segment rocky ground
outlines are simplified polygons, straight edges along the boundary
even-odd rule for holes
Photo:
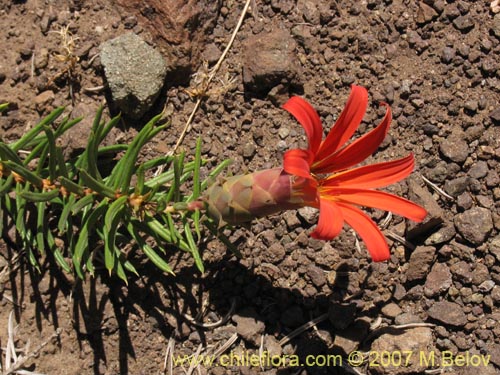
[[[237,338],[224,353],[246,357],[264,352],[288,358],[288,367],[267,362],[219,367],[202,364],[194,371],[211,374],[419,374],[423,373],[500,374],[500,165],[500,14],[495,1],[433,0],[417,1],[255,0],[197,114],[181,148],[192,152],[197,137],[203,137],[203,155],[211,159],[205,173],[227,157],[235,160],[228,173],[239,173],[280,165],[284,151],[307,143],[301,127],[280,107],[290,95],[301,94],[317,108],[327,128],[332,125],[343,107],[352,83],[368,87],[371,104],[358,133],[366,132],[383,117],[380,100],[390,104],[394,117],[390,133],[372,160],[388,160],[414,152],[418,168],[410,178],[388,189],[426,206],[430,215],[421,226],[393,217],[384,231],[407,239],[391,241],[392,258],[388,262],[372,264],[363,246],[348,228],[333,242],[314,241],[307,235],[318,219],[313,209],[290,211],[255,222],[249,227],[225,231],[245,257],[239,261],[215,238],[201,244],[207,271],[201,276],[188,257],[172,259],[178,276],[165,276],[148,264],[141,266],[141,278],[131,279],[128,287],[104,275],[81,282],[47,262],[39,275],[27,266],[16,248],[0,241],[0,341],[5,347],[9,313],[13,311],[17,325],[15,346],[36,352],[25,364],[27,369],[46,374],[108,374],[193,373],[187,364],[169,367],[169,355],[213,354],[231,339]],[[64,141],[69,153],[85,145],[93,115],[100,104],[106,102],[108,115],[122,111],[126,117],[109,142],[128,143],[143,123],[164,108],[173,125],[151,144],[146,158],[170,151],[177,141],[209,72],[228,42],[245,5],[237,1],[147,0],[135,6],[131,0],[1,1],[0,102],[10,102],[9,111],[0,117],[1,139],[12,142],[56,106],[65,105],[70,116],[86,118]],[[136,71],[124,77],[138,87],[132,97],[115,92],[113,72],[114,67]],[[130,33],[136,34],[138,58],[127,65],[111,47],[126,48],[134,42],[112,39]],[[294,355],[303,364],[309,355],[316,355],[316,366],[293,367]],[[317,323],[292,338],[295,329],[312,320]],[[351,353],[366,353],[366,360],[358,364]],[[381,223],[386,214],[375,210],[371,215]],[[324,366],[326,357],[339,359],[334,366]],[[152,78],[154,87],[142,84]]]

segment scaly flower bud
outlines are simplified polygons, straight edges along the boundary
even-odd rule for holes
[[[289,150],[284,156],[284,169],[277,168],[229,178],[209,189],[206,201],[209,215],[218,220],[220,225],[243,223],[259,217],[285,210],[308,206],[320,209],[318,224],[311,237],[327,240],[337,237],[345,223],[355,229],[365,243],[374,261],[387,260],[390,255],[386,239],[373,220],[357,207],[364,206],[391,211],[418,222],[423,220],[427,213],[423,208],[407,200],[376,189],[396,182],[408,176],[414,168],[414,159],[412,154],[397,160],[352,168],[374,153],[388,132],[392,114],[386,103],[386,115],[380,124],[368,133],[348,144],[350,138],[359,126],[366,110],[368,97],[366,89],[353,85],[351,94],[345,107],[334,126],[324,140],[322,124],[318,114],[308,102],[299,97],[293,97],[282,107],[293,115],[305,130],[309,144],[309,148]]]

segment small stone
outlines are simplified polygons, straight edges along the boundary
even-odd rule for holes
[[[453,21],[453,25],[459,30],[464,33],[468,32],[474,28],[475,24],[472,18],[471,17],[466,15],[467,16],[460,16],[454,19]]]
[[[464,162],[467,158],[469,154],[469,147],[463,136],[450,136],[441,143],[440,148],[441,153],[447,158],[455,162],[460,164]]]
[[[243,147],[242,154],[245,159],[249,159],[253,157],[256,151],[256,145],[252,142],[247,142]]]
[[[422,323],[422,319],[418,316],[411,313],[406,312],[401,314],[396,317],[394,323],[400,325],[418,323]]]
[[[401,308],[396,304],[394,303],[390,303],[382,307],[381,311],[383,315],[390,318],[394,318],[401,314],[402,312]]]
[[[383,366],[378,366],[370,367],[370,374],[387,375],[398,375],[423,373],[427,367],[425,361],[419,360],[423,355],[428,356],[432,353],[433,338],[431,329],[427,327],[419,327],[403,331],[399,334],[395,335],[391,333],[384,334],[374,340],[371,346],[370,351],[374,353],[387,353],[406,352],[419,353],[421,356],[409,356],[404,366],[389,361]]]
[[[492,299],[495,303],[500,305],[500,286],[496,285],[495,285],[491,291],[490,295]]]
[[[38,112],[42,112],[50,109],[49,107],[55,99],[55,95],[53,91],[49,90],[42,92],[35,97],[34,101],[36,109]]]
[[[495,125],[499,125],[500,123],[500,107],[498,107],[492,111],[489,115],[490,119],[492,120]]]
[[[492,280],[487,280],[483,282],[482,282],[478,287],[479,290],[484,293],[487,293],[491,291],[495,285],[495,282]]]
[[[326,284],[327,281],[325,272],[320,268],[314,265],[315,264],[310,264],[307,268],[306,274],[308,275],[314,285],[315,286],[319,288]]]
[[[433,319],[441,322],[445,324],[453,326],[458,327],[464,326],[467,322],[467,318],[461,306],[453,302],[445,301],[441,301],[434,304],[428,311],[429,317]]]
[[[251,308],[233,316],[232,319],[237,325],[236,328],[237,333],[245,340],[255,345],[260,344],[260,336],[264,333],[265,327],[264,323],[261,320],[257,319],[257,314]]]
[[[492,24],[491,31],[496,38],[499,39],[500,39],[500,13],[499,13],[494,16]]]
[[[264,251],[263,258],[268,262],[273,263],[271,264],[276,264],[282,261],[285,257],[286,253],[285,249],[281,244],[276,242],[271,245],[268,249]]]
[[[286,211],[283,215],[283,217],[290,232],[291,231],[292,231],[298,227],[300,227],[301,223],[297,216],[297,212],[294,210],[288,210],[290,211]]]
[[[471,284],[473,278],[473,274],[471,271],[471,267],[467,262],[463,261],[459,261],[451,266],[451,271],[458,281],[459,281],[463,284],[467,285]]]
[[[267,93],[270,89],[279,84],[284,82],[298,84],[298,79],[299,63],[296,54],[296,43],[288,30],[280,29],[271,32],[250,36],[245,43],[245,47],[243,57],[243,81],[247,90],[262,94]]]
[[[417,16],[416,21],[419,24],[423,24],[427,23],[431,21],[438,16],[438,14],[432,7],[422,2],[419,3],[419,8],[417,12]]]
[[[473,164],[470,169],[469,168],[468,175],[472,178],[479,179],[483,178],[488,174],[489,170],[487,162],[480,160]]]
[[[490,210],[482,207],[475,207],[460,214],[456,215],[454,222],[458,232],[468,241],[475,245],[479,245],[483,243],[491,232],[493,228],[493,222]]]
[[[474,100],[469,100],[471,101],[467,101],[464,106],[464,110],[469,114],[474,114],[477,112],[478,108],[478,101]]]
[[[497,261],[500,261],[500,235],[496,235],[491,241],[490,244],[489,251],[492,255],[496,257]]]
[[[100,57],[113,100],[122,112],[133,118],[140,118],[151,108],[161,91],[167,71],[167,66],[161,54],[150,46],[137,35],[133,33],[128,33],[107,41],[101,45]]]
[[[452,276],[450,271],[447,265],[443,263],[435,263],[432,268],[426,279],[424,287],[424,294],[428,297],[433,297],[441,293],[445,292],[451,287],[452,283]]]
[[[436,250],[434,247],[426,246],[419,246],[413,252],[410,257],[408,269],[406,273],[407,280],[411,282],[414,281],[423,279],[428,273],[431,265],[434,260]]]
[[[465,192],[466,191],[469,184],[469,178],[467,177],[459,177],[454,179],[446,181],[444,187],[445,192],[452,196],[456,197]]]
[[[290,133],[290,129],[289,129],[285,127],[281,127],[278,132],[279,137],[282,139],[284,139],[288,137]]]
[[[300,208],[298,211],[299,216],[304,219],[307,223],[311,224],[311,225],[316,223],[318,215],[318,210],[314,208],[308,206],[306,207]]]
[[[455,49],[447,46],[445,48],[444,46],[441,56],[441,60],[442,62],[447,64],[451,62],[456,55],[456,53]]]
[[[208,62],[210,66],[211,65],[217,62],[217,61],[220,57],[222,53],[215,43],[211,43],[206,46],[204,51],[202,55],[204,60]]]
[[[484,282],[490,279],[489,271],[487,266],[482,263],[476,263],[474,267],[472,280],[472,284],[478,286]]]

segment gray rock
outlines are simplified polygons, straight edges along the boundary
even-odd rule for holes
[[[500,13],[499,13],[494,16],[491,29],[492,33],[494,34],[496,38],[500,39]]]
[[[444,46],[441,56],[441,60],[442,62],[447,64],[451,62],[456,55],[456,52],[454,48],[446,46],[445,48]]]
[[[451,287],[452,283],[452,276],[450,271],[447,265],[443,263],[435,263],[432,268],[426,279],[424,287],[424,294],[428,297],[433,297],[441,293],[445,292]]]
[[[306,272],[314,286],[318,287],[319,288],[323,286],[327,281],[325,272],[320,268],[314,265],[315,264],[310,264],[307,268]]]
[[[490,244],[489,251],[489,252],[495,256],[498,261],[500,261],[500,235],[496,235],[492,240]]]
[[[252,142],[248,142],[246,143],[245,143],[242,149],[242,154],[245,159],[249,159],[253,157],[255,155],[256,151],[256,145]]]
[[[161,54],[143,41],[140,37],[133,33],[128,33],[103,43],[100,47],[100,56],[106,78],[114,103],[123,113],[133,118],[140,118],[151,108],[161,91],[167,71],[167,66]]]
[[[473,164],[470,169],[469,168],[468,175],[472,178],[479,179],[483,178],[487,175],[489,170],[487,162],[480,160]]]
[[[490,279],[489,271],[487,266],[482,263],[476,263],[474,267],[472,279],[472,284],[478,286],[482,284],[484,282]]]
[[[298,83],[298,74],[299,66],[297,57],[295,53],[296,43],[288,30],[279,29],[269,33],[263,33],[252,36],[246,41],[243,57],[243,80],[247,89],[258,94],[265,94],[272,88],[281,83]]]
[[[459,177],[454,179],[445,181],[444,190],[450,195],[454,196],[454,197],[458,196],[464,192],[465,192],[469,184],[469,178],[467,177]]]
[[[464,261],[459,261],[451,266],[451,271],[457,280],[466,285],[471,284],[473,277],[473,275],[470,264]]]
[[[441,301],[434,304],[428,311],[428,316],[433,319],[448,325],[459,327],[464,326],[467,322],[467,318],[461,306],[453,302],[445,301]]]
[[[370,351],[380,353],[386,352],[393,353],[402,353],[406,352],[419,353],[419,356],[412,355],[410,358],[401,358],[405,362],[404,366],[389,362],[388,366],[384,365],[370,367],[370,373],[384,375],[399,375],[419,373],[423,373],[426,368],[425,361],[420,360],[420,355],[428,355],[432,350],[433,337],[431,329],[426,327],[419,327],[404,331],[397,335],[391,334],[383,334],[373,342]]]
[[[395,303],[390,303],[382,307],[381,311],[383,315],[390,318],[394,318],[401,314],[402,312],[401,308]]]
[[[492,111],[489,115],[490,119],[494,122],[493,123],[497,125],[500,124],[500,107],[498,107]]]
[[[487,350],[486,351],[491,357],[490,356],[491,363],[492,363],[498,367],[500,367],[500,344],[496,343],[492,343],[487,346]]]
[[[469,16],[465,15],[466,16],[460,16],[454,19],[453,21],[453,25],[459,30],[463,32],[467,32],[473,29],[475,25],[475,24],[473,19]]]
[[[288,210],[290,211],[286,211],[283,215],[283,217],[286,223],[288,230],[292,231],[301,225],[301,223],[297,216],[297,212],[294,210]]]
[[[431,21],[438,16],[438,14],[432,7],[422,2],[419,3],[419,8],[417,12],[417,16],[416,21],[419,24],[423,24],[427,23]]]
[[[493,222],[491,213],[488,209],[480,207],[476,207],[459,214],[455,217],[454,222],[458,232],[468,241],[475,245],[480,245],[486,240],[493,228]]]
[[[431,265],[434,260],[435,254],[436,251],[434,247],[426,246],[421,246],[416,248],[410,256],[409,265],[406,275],[409,282],[423,279],[428,273]]]
[[[276,264],[282,261],[284,258],[286,254],[285,249],[281,244],[277,242],[278,243],[273,243],[267,250],[263,252],[263,255],[262,255],[266,262],[270,262],[271,263]]]
[[[317,222],[318,214],[318,210],[314,208],[310,207],[306,207],[300,208],[298,211],[299,216],[306,221],[306,222],[310,224],[314,224]]]
[[[453,224],[448,224],[448,221],[447,224],[441,227],[440,227],[438,231],[431,234],[424,242],[424,244],[430,246],[445,243],[452,239],[455,235],[456,231]]]
[[[450,136],[441,143],[440,148],[441,153],[447,158],[457,163],[463,163],[467,158],[469,154],[469,147],[467,143],[464,139],[464,137],[456,136]]]

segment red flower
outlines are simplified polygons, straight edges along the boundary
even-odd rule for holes
[[[387,133],[391,119],[391,110],[384,102],[386,113],[381,123],[374,129],[350,143],[346,144],[358,127],[365,113],[368,101],[367,91],[362,87],[353,85],[347,104],[327,137],[323,140],[323,128],[318,114],[308,102],[299,97],[293,97],[282,107],[295,117],[305,130],[309,144],[308,149],[293,149],[284,154],[284,170],[289,174],[300,177],[292,187],[293,195],[301,195],[306,204],[319,208],[320,212],[318,225],[311,235],[315,238],[329,240],[337,236],[342,229],[344,222],[353,228],[361,237],[374,261],[382,261],[388,259],[390,255],[386,240],[379,228],[358,206],[365,206],[390,211],[418,222],[422,221],[427,213],[425,209],[403,198],[375,189],[383,187],[401,180],[412,172],[414,165],[413,154],[401,159],[348,169],[358,164],[375,152]]]

